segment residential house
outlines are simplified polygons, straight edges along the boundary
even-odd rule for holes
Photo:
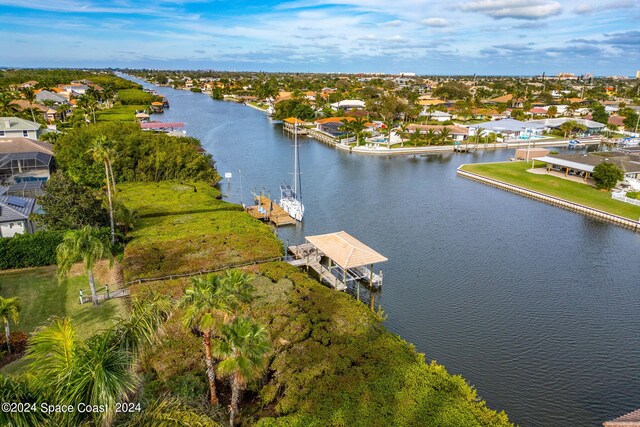
[[[499,134],[508,139],[527,139],[539,137],[542,135],[545,126],[530,121],[525,122],[510,118],[506,119],[485,122],[469,126],[470,135],[476,135],[479,129],[482,129],[482,136],[491,133]]]
[[[360,100],[343,100],[338,102],[330,104],[333,109],[337,111],[341,110],[345,111],[354,109],[357,110],[361,110],[365,109],[365,102]]]
[[[47,90],[43,90],[35,94],[35,101],[43,104],[47,101],[51,101],[55,105],[67,105],[69,104],[68,100],[64,97],[54,92],[53,92]]]
[[[0,138],[21,137],[29,138],[37,140],[40,134],[41,125],[35,122],[16,117],[0,117]]]
[[[566,175],[573,175],[582,177],[586,182],[592,174],[596,166],[604,162],[613,163],[624,173],[624,180],[634,184],[639,183],[640,175],[640,156],[627,154],[618,152],[602,152],[598,153],[576,154],[565,154],[549,155],[537,158],[537,160],[547,163],[547,171],[553,170],[562,172]]]
[[[550,118],[535,120],[531,120],[525,123],[533,125],[539,125],[544,127],[548,129],[559,129],[562,124],[568,121],[574,121],[579,124],[584,125],[587,129],[584,133],[587,135],[591,135],[600,133],[605,127],[605,125],[591,120],[579,118],[574,118],[564,117],[562,118]]]
[[[444,125],[428,125],[410,124],[407,128],[408,132],[411,133],[419,132],[421,134],[425,134],[429,131],[433,131],[437,134],[441,132],[443,129],[447,129],[451,137],[454,141],[462,141],[468,138],[469,134],[469,129],[459,126],[452,125],[448,126]]]
[[[17,234],[32,233],[36,230],[33,223],[29,220],[29,216],[40,211],[40,207],[36,203],[34,198],[7,195],[7,187],[0,187],[0,237],[5,238],[13,237]]]
[[[453,116],[449,113],[436,110],[429,113],[429,109],[425,107],[421,112],[420,114],[421,116],[425,116],[429,118],[429,120],[435,120],[433,121],[443,122],[451,120]]]
[[[52,169],[53,147],[50,143],[22,137],[0,138],[0,183],[9,185],[23,182],[38,181],[46,181],[50,176]]]

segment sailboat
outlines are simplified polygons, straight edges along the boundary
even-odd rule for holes
[[[279,204],[290,216],[298,221],[302,221],[304,213],[304,206],[301,200],[301,193],[298,149],[297,136],[297,119],[294,119],[294,162],[293,183],[293,187],[285,183],[280,186],[281,196]]]

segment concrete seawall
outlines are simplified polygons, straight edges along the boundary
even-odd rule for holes
[[[485,177],[474,173],[462,170],[465,165],[461,165],[457,170],[457,175],[498,188],[518,194],[529,198],[538,200],[568,210],[576,212],[599,219],[639,232],[640,230],[640,222],[631,220],[623,217],[592,208],[538,192],[490,178]]]

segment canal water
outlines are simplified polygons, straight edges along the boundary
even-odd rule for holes
[[[383,266],[385,279],[379,302],[387,315],[386,326],[453,373],[463,375],[492,409],[505,410],[513,421],[524,426],[593,426],[640,407],[640,234],[455,176],[456,168],[462,163],[506,160],[513,150],[409,157],[371,157],[340,152],[318,142],[301,137],[302,195],[306,210],[303,224],[277,230],[282,241],[303,242],[303,236],[345,230],[390,258]],[[206,95],[157,87],[171,102],[171,108],[154,120],[185,122],[187,134],[201,139],[205,148],[215,157],[219,173],[232,172],[231,184],[220,184],[226,200],[251,204],[251,190],[270,192],[272,198],[279,197],[279,184],[292,178],[292,140],[262,112],[240,104],[212,100]]]

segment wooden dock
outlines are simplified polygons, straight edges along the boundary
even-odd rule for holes
[[[296,224],[296,220],[287,214],[277,203],[262,195],[255,195],[254,199],[257,204],[246,208],[246,211],[253,217],[260,220],[270,222],[277,226],[285,225]]]

